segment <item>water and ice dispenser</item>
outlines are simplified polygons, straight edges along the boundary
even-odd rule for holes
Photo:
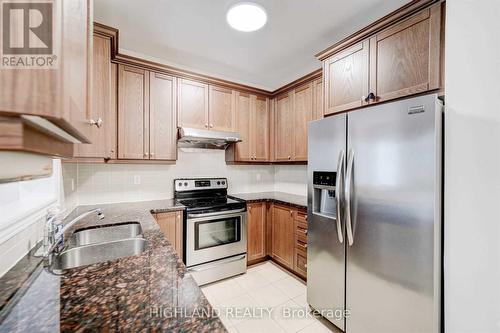
[[[328,218],[332,218],[332,219],[336,217],[336,198],[335,196],[336,172],[314,171],[313,174],[313,214],[319,215]]]

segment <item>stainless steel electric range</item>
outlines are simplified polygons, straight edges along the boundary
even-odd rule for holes
[[[187,207],[184,216],[184,261],[189,271],[200,286],[205,284],[246,272],[247,233],[246,220],[246,204],[244,200],[239,200],[227,197],[227,190],[228,186],[226,178],[201,178],[197,179],[174,179],[174,196],[177,201]]]

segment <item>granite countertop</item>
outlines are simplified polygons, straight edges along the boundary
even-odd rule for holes
[[[257,192],[255,193],[231,194],[229,195],[236,198],[242,199],[249,203],[253,202],[270,201],[274,202],[293,206],[300,209],[307,209],[307,196],[303,196],[281,192]]]
[[[205,332],[226,332],[223,324],[213,311],[209,303],[177,254],[161,232],[151,213],[180,210],[185,208],[171,200],[158,200],[145,202],[110,204],[91,206],[80,206],[71,213],[68,220],[80,213],[96,207],[102,208],[106,218],[99,221],[93,214],[79,222],[74,229],[86,226],[134,221],[140,222],[145,237],[148,243],[145,251],[139,255],[76,268],[66,271],[64,275],[54,275],[45,269],[43,260],[32,256],[33,251],[22,259],[18,264],[0,279],[0,332],[59,331],[182,331]]]

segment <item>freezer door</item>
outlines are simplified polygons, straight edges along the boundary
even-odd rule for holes
[[[439,332],[440,309],[441,225],[440,203],[441,183],[441,134],[441,112],[437,96],[433,94],[374,107],[349,113],[348,120],[348,164],[346,172],[346,207],[348,204],[351,212],[346,212],[346,226],[348,239],[347,260],[346,306],[350,312],[345,329],[350,333],[362,333]]]
[[[321,207],[319,196],[313,197],[313,171],[335,172],[339,170],[339,158],[346,148],[346,115],[342,114],[309,123],[308,152],[308,237],[307,260],[307,299],[310,306],[317,310],[322,310],[323,315],[343,331],[345,322],[342,315],[345,305],[345,242],[340,243],[341,238],[345,238],[344,225],[337,220],[338,213],[321,215],[314,212],[312,200],[316,200],[316,207]],[[317,194],[322,193],[331,196],[337,192],[317,190]]]

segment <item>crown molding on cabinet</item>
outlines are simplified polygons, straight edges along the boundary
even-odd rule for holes
[[[371,24],[355,32],[349,36],[320,52],[315,55],[316,58],[321,61],[338,52],[349,47],[395,23],[402,20],[435,3],[442,2],[444,0],[414,0],[399,8]]]
[[[272,97],[275,97],[281,94],[290,90],[298,87],[306,83],[322,77],[322,68],[318,68],[318,69],[295,80],[277,89],[272,92]]]

